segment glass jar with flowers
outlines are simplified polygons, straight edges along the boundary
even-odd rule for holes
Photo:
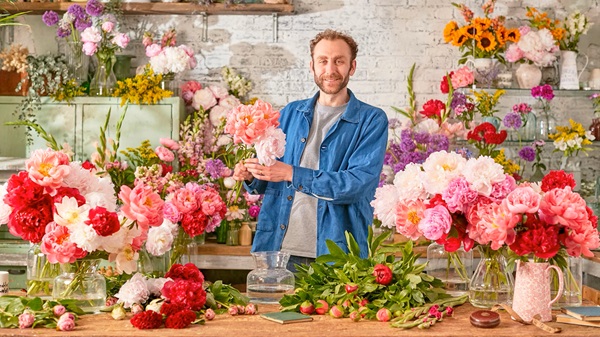
[[[537,134],[536,139],[543,140],[545,141],[550,139],[549,135],[556,132],[556,118],[552,115],[550,103],[555,96],[552,87],[546,84],[547,85],[536,86],[531,89],[531,96],[536,99],[537,103],[534,107],[534,112],[536,113],[537,129]]]
[[[508,42],[518,42],[520,35],[519,29],[510,29],[505,27],[505,17],[501,16],[494,18],[490,17],[494,10],[496,0],[487,0],[482,6],[484,17],[475,17],[473,11],[463,4],[452,4],[460,10],[466,24],[462,27],[455,21],[451,21],[445,26],[443,35],[445,42],[457,46],[462,53],[459,64],[465,64],[468,58],[472,56],[475,69],[475,77],[476,81],[485,85],[490,86],[499,72],[500,68],[496,61],[505,62],[502,54],[506,48]],[[484,66],[478,67],[481,62]],[[479,61],[486,58],[485,62]]]
[[[488,91],[482,90],[474,90],[473,95],[468,98],[474,106],[474,113],[479,113],[483,122],[487,122],[492,124],[498,131],[502,120],[495,115],[499,111],[496,107],[500,98],[507,92],[502,89],[497,89],[491,95]]]
[[[510,139],[513,141],[518,141],[519,143],[523,141],[531,141],[535,140],[537,127],[536,116],[532,111],[532,107],[526,103],[519,103],[514,105],[509,113],[507,113],[503,119],[503,124],[507,129],[511,131]]]

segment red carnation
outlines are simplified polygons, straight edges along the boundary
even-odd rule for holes
[[[50,203],[47,201],[45,202],[39,202],[36,204],[19,209],[16,209],[10,214],[8,224],[9,232],[13,235],[34,243],[39,243],[46,232],[45,229],[48,224],[53,221],[53,215]],[[49,200],[49,197],[45,199]]]
[[[160,313],[166,317],[170,316],[186,309],[184,305],[180,303],[175,303],[165,302],[161,305],[160,309]]]
[[[374,266],[374,268],[373,274],[376,278],[375,280],[377,284],[387,285],[392,281],[392,277],[393,275],[391,270],[387,265],[381,264],[378,264]]]
[[[196,265],[192,263],[188,263],[184,265],[178,264],[174,264],[165,275],[165,278],[170,278],[174,280],[180,279],[184,280],[188,280],[196,282],[203,283],[204,279],[202,272],[198,269]]]
[[[89,211],[89,218],[85,222],[85,224],[89,225],[95,230],[98,235],[103,236],[109,236],[119,231],[120,227],[120,224],[117,213],[108,211],[105,207],[97,206]]]
[[[595,215],[593,211],[590,207],[586,206],[586,211],[588,215],[588,217],[594,228],[597,228],[598,222],[598,216]]]
[[[449,79],[451,79],[454,74],[454,73],[452,70],[447,76],[443,76],[442,80],[440,84],[440,89],[443,94],[448,94],[449,92],[449,83],[448,85]]]
[[[493,133],[489,132],[484,134],[484,139],[487,144],[493,144],[497,145],[502,143],[506,140],[507,136],[507,131],[505,130],[501,130],[501,131],[497,133]]]
[[[81,166],[85,169],[91,171],[95,168],[94,164],[93,164],[88,160],[87,160],[83,162]]]
[[[442,101],[434,99],[432,99],[428,101],[423,105],[423,110],[419,112],[429,118],[434,118],[438,119],[441,117],[442,111],[444,111],[446,107],[445,105]]]
[[[38,202],[47,196],[44,192],[44,188],[30,180],[26,171],[22,171],[17,174],[13,174],[6,183],[6,190],[7,192],[2,201],[14,209],[18,209]]]
[[[189,310],[184,310],[176,313],[167,317],[165,321],[165,327],[173,329],[180,329],[188,327],[188,326],[197,319],[196,315],[193,311]]]
[[[154,329],[158,328],[162,325],[163,321],[162,315],[152,310],[146,310],[148,311],[143,311],[136,314],[130,319],[130,323],[135,327],[139,329]]]
[[[206,302],[206,293],[201,283],[184,280],[177,280],[173,281],[169,281],[165,283],[162,289],[162,295],[170,301],[170,303],[179,304],[183,304],[186,309],[197,311],[201,310]]]
[[[568,174],[562,170],[552,170],[542,179],[541,184],[541,188],[543,192],[547,192],[555,188],[562,189],[566,186],[570,186],[572,190],[575,188],[576,184],[572,174]]]
[[[192,237],[203,234],[206,227],[208,221],[208,217],[204,214],[201,208],[196,210],[189,213],[184,214],[183,218],[181,222],[182,228],[184,229],[185,233]]]
[[[167,174],[172,172],[173,171],[173,167],[164,163],[160,163],[162,170],[162,175],[163,177],[167,175]]]

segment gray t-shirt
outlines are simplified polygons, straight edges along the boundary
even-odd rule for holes
[[[288,228],[285,235],[282,245],[282,251],[288,252],[292,255],[315,258],[316,256],[317,228],[317,198],[300,192],[296,192],[291,210]],[[303,167],[316,170],[319,169],[319,157],[321,144],[328,131],[346,110],[347,104],[342,106],[336,107],[323,106],[317,103],[315,107],[312,124],[299,165]]]

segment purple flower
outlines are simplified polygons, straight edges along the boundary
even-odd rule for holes
[[[465,106],[467,102],[466,97],[463,93],[455,91],[453,94],[453,98],[451,103],[451,107],[453,110],[461,106]]]
[[[56,24],[57,24],[60,19],[58,14],[56,12],[52,11],[47,11],[43,14],[42,18],[43,22],[48,26],[52,26]]]
[[[91,17],[87,16],[83,18],[77,18],[74,23],[75,28],[79,31],[82,31],[89,27],[91,27],[92,23],[90,18]]]
[[[515,112],[510,112],[504,117],[503,121],[503,125],[508,128],[514,129],[515,130],[521,127],[522,125],[522,120],[520,114]]]
[[[390,118],[388,122],[388,128],[390,129],[394,129],[402,126],[402,124],[399,119],[395,118]]]
[[[530,162],[534,161],[536,154],[534,149],[530,146],[524,146],[518,153],[519,157],[528,162]]]
[[[206,161],[205,166],[206,171],[213,179],[217,179],[222,177],[222,173],[224,168],[226,168],[226,165],[219,159],[210,159]]]
[[[59,27],[56,32],[57,36],[62,38],[67,37],[71,35],[71,30],[69,29],[65,29],[61,27]]]
[[[80,6],[76,4],[73,5],[71,5],[66,12],[71,14],[76,18],[74,19],[82,18],[86,16],[85,10]]]
[[[104,10],[104,5],[98,1],[96,0],[90,0],[89,2],[88,0],[86,7],[86,11],[90,16],[97,17],[101,15]]]

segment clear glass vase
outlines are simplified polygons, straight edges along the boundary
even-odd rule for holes
[[[460,296],[468,293],[468,288],[472,270],[473,260],[472,251],[466,252],[462,246],[457,250],[453,252],[447,252],[443,245],[438,244],[434,242],[429,245],[427,249],[427,274],[435,277],[441,280],[444,284],[444,288],[451,296]]]
[[[282,297],[286,294],[292,294],[294,290],[295,280],[293,273],[285,268],[286,267],[290,257],[289,253],[278,251],[267,251],[265,252],[253,252],[252,255],[256,264],[256,269],[250,271],[247,277],[247,294],[251,302],[256,303],[273,304],[277,304]]]
[[[173,93],[172,96],[178,96],[179,94],[179,86],[174,73],[168,73],[162,75],[162,80],[160,84],[161,89],[170,91]]]
[[[519,140],[521,141],[528,142],[532,141],[536,139],[537,129],[537,117],[533,112],[529,112],[526,116],[523,124],[519,130],[518,129],[519,135]]]
[[[579,191],[581,187],[582,174],[581,167],[581,159],[576,156],[565,157],[561,157],[561,162],[560,169],[564,171],[569,174],[572,174],[576,184],[574,191]]]
[[[115,59],[114,55],[104,56],[100,56],[96,54],[97,63],[97,67],[93,77],[90,83],[90,96],[111,96],[112,92],[114,89],[117,81],[113,69],[115,63]]]
[[[60,265],[51,263],[47,260],[46,255],[41,252],[39,244],[31,244],[27,256],[27,295],[30,297],[39,297],[43,299],[51,299],[54,279],[60,274]]]
[[[241,227],[241,222],[237,221],[233,221],[229,223],[227,235],[226,245],[235,246],[239,245],[239,231]]]
[[[582,301],[583,295],[582,291],[583,279],[583,258],[579,257],[570,257],[569,255],[566,259],[567,266],[561,266],[562,273],[563,271],[564,283],[563,294],[558,301],[553,304],[553,308],[556,309],[567,306],[578,306],[582,305]],[[558,281],[554,275],[551,285],[551,298],[555,298],[558,288]]]
[[[188,262],[185,257],[188,252],[189,246],[193,242],[193,238],[192,238],[186,233],[182,227],[180,227],[175,238],[173,242],[172,247],[170,254],[170,259],[169,264],[167,269],[168,271],[173,264],[183,264]]]
[[[472,277],[469,286],[469,301],[473,306],[481,308],[491,308],[494,304],[511,304],[514,287],[514,280],[512,274],[508,272],[506,259],[503,253],[503,248],[497,250],[493,250],[488,246],[477,246],[480,254],[480,260]]]
[[[551,113],[550,109],[547,105],[539,104],[535,108],[536,120],[537,128],[536,135],[536,139],[545,141],[549,140],[549,135],[556,132],[556,128],[557,122],[555,117]]]
[[[78,85],[80,85],[88,81],[89,63],[90,57],[85,54],[82,49],[83,43],[79,41],[68,41],[64,49],[64,53],[69,70],[70,74],[75,80]]]
[[[161,255],[157,256],[153,255],[144,248],[139,250],[139,256],[137,266],[137,271],[146,275],[150,276],[154,278],[159,277],[163,277],[170,267],[170,252],[167,252]]]
[[[97,271],[102,260],[100,259],[83,259],[70,264],[61,264],[62,273],[54,279],[53,288],[53,297],[55,300],[66,299],[74,299],[79,307],[87,313],[99,313],[101,308],[105,305],[106,297],[106,279]]]

